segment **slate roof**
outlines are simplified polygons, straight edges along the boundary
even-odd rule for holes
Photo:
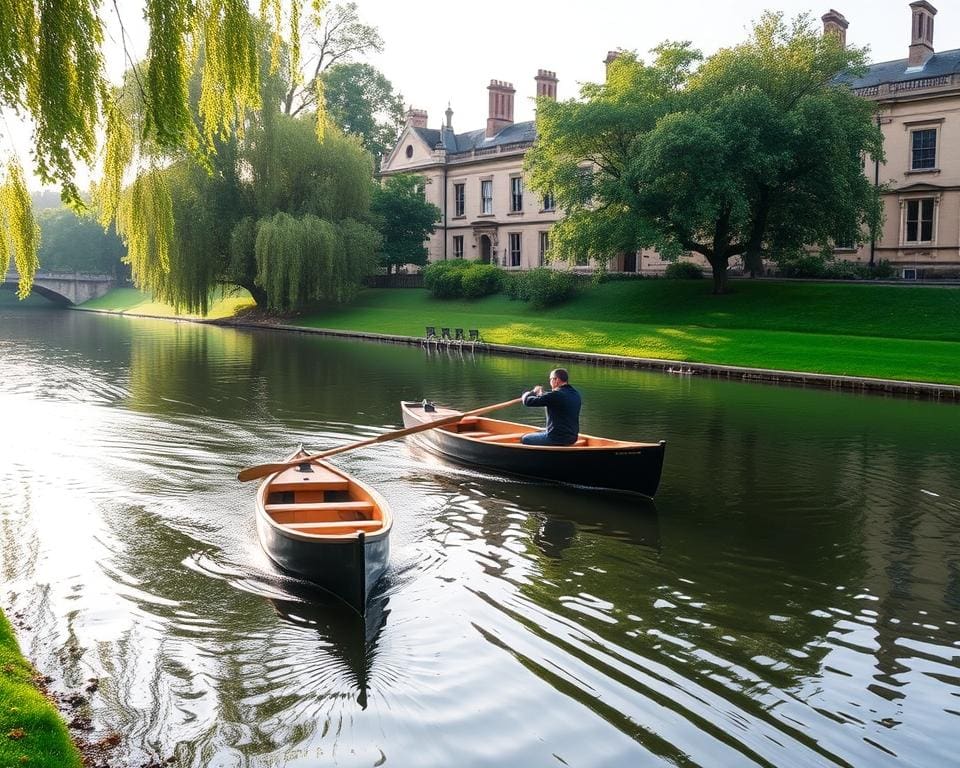
[[[861,77],[843,78],[854,89],[874,86],[885,83],[904,82],[918,79],[942,76],[948,76],[954,73],[960,73],[960,49],[934,53],[922,68],[907,69],[909,59],[903,59],[870,65],[866,73]]]
[[[535,121],[528,121],[511,124],[492,137],[487,138],[483,129],[457,134],[452,131],[436,129],[413,128],[431,149],[442,141],[444,148],[450,153],[457,153],[521,142],[530,142],[536,139]]]

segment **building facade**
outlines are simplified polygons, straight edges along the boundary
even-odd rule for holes
[[[878,103],[878,122],[883,133],[886,159],[884,163],[869,163],[865,171],[883,189],[884,224],[874,242],[855,244],[839,252],[844,258],[861,263],[890,262],[902,278],[960,277],[960,48],[937,53],[934,47],[935,7],[925,0],[910,3],[910,44],[906,58],[871,65],[865,74],[849,82],[855,93]],[[848,24],[842,15],[832,10],[823,17],[825,31],[845,36]]]
[[[535,140],[534,121],[515,123],[513,119],[515,90],[511,83],[493,80],[488,87],[489,115],[485,129],[456,134],[452,126],[453,111],[448,107],[444,125],[439,129],[428,129],[426,111],[414,109],[408,111],[406,124],[395,147],[382,163],[381,175],[413,172],[426,178],[425,198],[440,208],[442,215],[439,227],[427,243],[430,261],[461,258],[496,264],[508,270],[531,269],[544,263],[552,225],[557,221],[558,213],[552,199],[539,196],[527,187],[523,170],[524,156]],[[535,77],[538,97],[556,98],[557,77],[553,72],[541,69]]]
[[[862,265],[890,261],[901,278],[960,277],[960,48],[939,53],[934,50],[934,20],[937,10],[926,0],[910,3],[910,44],[906,58],[871,65],[865,74],[848,81],[855,93],[878,103],[878,123],[884,135],[885,162],[867,164],[864,171],[883,190],[884,226],[872,242],[837,244],[836,256]],[[523,169],[524,156],[536,138],[535,122],[513,122],[515,88],[509,83],[492,79],[488,88],[488,118],[485,128],[460,134],[453,132],[451,108],[441,129],[428,129],[426,112],[412,108],[396,145],[382,164],[381,175],[412,172],[426,177],[426,198],[442,211],[441,223],[428,242],[429,261],[463,258],[496,264],[508,270],[533,268],[544,264],[552,226],[560,216],[552,200],[540,197],[526,187]],[[653,250],[612,256],[605,267],[610,271],[661,274],[668,264]],[[535,78],[537,97],[556,98],[558,80],[554,72],[540,69]],[[823,16],[824,34],[838,34],[845,42],[848,22],[838,11],[831,10]],[[597,265],[585,261],[575,267],[590,269]],[[604,62],[607,66],[617,54],[610,52]],[[702,257],[692,256],[692,260],[706,266]]]

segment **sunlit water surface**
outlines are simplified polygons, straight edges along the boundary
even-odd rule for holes
[[[20,618],[23,648],[61,692],[100,679],[88,707],[98,734],[117,730],[131,765],[172,757],[177,766],[744,766],[937,766],[955,764],[960,746],[960,407],[580,366],[571,375],[585,396],[582,430],[613,437],[669,441],[663,483],[655,503],[494,477],[450,464],[398,442],[337,456],[335,463],[381,490],[395,511],[391,563],[364,621],[274,567],[258,545],[253,519],[254,485],[235,481],[238,468],[280,458],[299,443],[319,450],[400,427],[399,399],[425,397],[464,409],[506,400],[544,378],[550,363],[300,336],[8,306],[0,308],[0,538],[3,609]],[[537,423],[543,415],[514,408],[503,417]]]

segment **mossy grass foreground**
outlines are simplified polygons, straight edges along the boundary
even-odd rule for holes
[[[475,299],[436,299],[421,289],[365,289],[352,304],[304,312],[286,322],[311,327],[422,337],[426,326],[480,329],[485,341],[498,344],[758,368],[960,385],[960,288],[945,287],[732,280],[730,295],[712,296],[708,280],[650,280],[615,281],[587,287],[568,303],[540,310],[501,295]],[[100,300],[102,308],[148,313],[142,293],[135,300],[117,293]]]
[[[50,768],[79,768],[83,765],[80,753],[71,740],[65,724],[55,707],[37,688],[34,682],[35,672],[21,654],[10,624],[4,615],[0,612],[0,766],[28,766]]]

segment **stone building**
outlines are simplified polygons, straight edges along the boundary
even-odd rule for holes
[[[903,278],[960,275],[960,48],[938,53],[934,47],[935,7],[925,0],[910,3],[910,42],[907,58],[870,65],[866,73],[849,81],[855,93],[879,103],[878,122],[884,134],[885,163],[867,163],[865,173],[884,189],[885,224],[874,242],[838,244],[837,256],[863,265],[888,260]],[[411,108],[397,144],[382,164],[382,175],[413,172],[427,177],[426,198],[441,208],[442,220],[428,243],[430,261],[460,257],[498,264],[507,269],[528,269],[542,264],[550,241],[550,228],[560,215],[551,199],[541,199],[524,185],[523,159],[536,137],[534,121],[514,123],[514,85],[492,79],[488,88],[488,118],[485,128],[456,134],[452,125],[452,111],[448,106],[445,124],[439,129],[427,128],[427,112]],[[667,265],[654,250],[612,256],[606,267],[611,271],[661,273]],[[558,81],[555,72],[540,69],[535,78],[537,97],[556,98]],[[842,14],[832,9],[822,17],[825,34],[838,34],[845,42],[848,23]],[[609,65],[617,53],[609,53],[604,63]],[[692,260],[705,265],[701,256]]]
[[[408,110],[405,126],[395,147],[382,164],[381,175],[412,172],[426,177],[426,199],[441,208],[441,223],[428,243],[429,261],[462,258],[497,264],[507,269],[529,269],[543,264],[551,227],[558,217],[554,201],[540,197],[527,188],[524,181],[523,164],[525,154],[535,139],[534,121],[515,123],[513,119],[515,90],[511,83],[491,79],[488,89],[489,112],[485,128],[457,134],[452,125],[453,111],[448,107],[445,122],[440,129],[427,128],[427,112],[416,109]],[[556,98],[557,78],[554,72],[540,69],[535,79],[537,97]]]
[[[872,180],[886,188],[883,196],[885,223],[876,240],[837,251],[845,258],[862,264],[888,260],[903,278],[950,276],[960,277],[960,48],[936,53],[934,45],[934,20],[938,10],[926,0],[910,3],[910,45],[905,58],[871,65],[863,76],[850,80],[856,94],[879,103],[878,122],[884,135],[885,163],[868,163],[865,171]],[[823,16],[824,30],[845,37],[848,23],[841,14],[833,10]]]

